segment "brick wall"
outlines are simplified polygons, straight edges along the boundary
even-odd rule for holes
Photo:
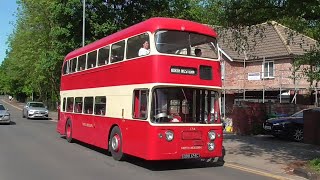
[[[244,69],[244,62],[237,62],[225,61],[225,75],[224,84],[226,89],[244,89],[251,90],[260,89],[262,90],[264,86],[266,90],[270,89],[271,90],[275,90],[279,89],[281,84],[282,89],[294,89],[295,87],[294,82],[292,78],[293,77],[292,70],[292,60],[288,59],[281,60],[277,60],[273,61],[274,63],[274,78],[268,78],[257,80],[248,80],[248,73],[260,73],[260,78],[262,74],[262,61],[258,62],[252,62],[246,63],[246,68]],[[309,84],[305,78],[300,78],[296,82],[296,88],[308,88]],[[297,76],[301,76],[301,73],[297,73]]]

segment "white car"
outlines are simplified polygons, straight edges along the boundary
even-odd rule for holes
[[[47,119],[48,117],[48,110],[46,106],[41,102],[28,102],[23,108],[22,113],[22,117],[25,118],[25,117],[30,118],[43,118]]]
[[[10,114],[6,108],[1,104],[0,105],[0,123],[2,124],[6,123],[4,124],[10,124],[11,122],[10,118]]]

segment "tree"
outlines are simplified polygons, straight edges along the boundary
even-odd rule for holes
[[[320,47],[319,43],[320,39],[320,1],[318,0],[303,1],[297,0],[246,0],[242,1],[234,0],[228,0],[224,2],[224,7],[223,12],[225,20],[219,19],[223,26],[237,29],[241,29],[245,26],[249,26],[273,20],[285,25],[292,29],[296,30],[298,32],[313,38],[318,41],[317,46],[313,49],[306,50],[306,54],[295,58],[295,62],[296,70],[305,65],[309,65],[309,67],[304,67],[302,70],[307,77],[311,85],[320,81],[319,66],[320,56]]]

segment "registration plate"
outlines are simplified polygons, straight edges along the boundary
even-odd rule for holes
[[[271,126],[269,126],[265,125],[264,128],[266,130],[271,130]]]
[[[182,159],[189,159],[200,158],[200,155],[198,154],[183,154],[182,157]]]

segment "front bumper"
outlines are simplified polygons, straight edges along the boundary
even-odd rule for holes
[[[38,118],[39,119],[44,118],[48,118],[48,113],[32,113],[34,114],[29,113],[28,116],[28,118],[34,118],[34,119]]]
[[[5,116],[1,118],[0,119],[0,124],[9,124],[11,122],[10,117],[6,116]]]
[[[286,135],[288,132],[287,128],[283,125],[280,124],[276,125],[269,123],[264,123],[263,125],[263,129],[264,129],[266,134],[275,135]]]

